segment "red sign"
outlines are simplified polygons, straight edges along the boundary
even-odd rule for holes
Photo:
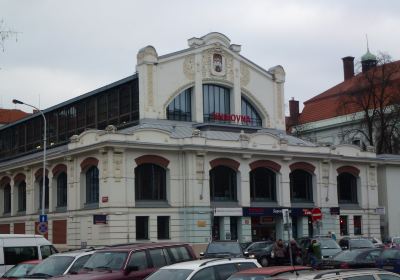
[[[312,220],[315,221],[313,222],[318,221],[322,219],[322,213],[320,208],[313,208],[311,212]]]
[[[245,123],[250,123],[251,121],[251,120],[250,116],[244,115],[227,114],[219,113],[213,113],[212,112],[211,117],[213,120],[226,121],[230,121],[240,123],[238,122]]]

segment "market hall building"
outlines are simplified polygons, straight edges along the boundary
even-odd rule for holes
[[[241,45],[231,44],[229,37],[219,33],[210,33],[202,37],[189,39],[187,49],[160,56],[154,47],[148,45],[137,53],[136,74],[44,110],[47,121],[49,146],[46,177],[42,178],[42,146],[43,124],[39,113],[0,128],[0,232],[5,233],[34,233],[37,229],[42,183],[45,179],[46,191],[45,207],[48,215],[48,239],[61,248],[69,248],[141,241],[186,241],[201,247],[213,239],[235,239],[246,241],[283,237],[282,208],[290,208],[292,220],[292,232],[295,237],[312,235],[316,229],[310,218],[311,209],[318,208],[322,210],[323,218],[319,228],[321,235],[333,230],[338,235],[367,235],[380,237],[379,216],[374,210],[378,207],[377,172],[377,160],[374,152],[349,145],[322,147],[285,134],[284,88],[285,72],[281,66],[264,69],[241,55]]]

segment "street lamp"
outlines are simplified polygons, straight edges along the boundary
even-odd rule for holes
[[[43,146],[43,164],[42,191],[42,196],[41,200],[42,200],[41,214],[45,216],[45,194],[46,174],[46,144],[47,140],[46,135],[46,120],[45,116],[42,111],[38,108],[34,106],[15,99],[11,101],[15,104],[22,104],[33,108],[38,111],[42,115],[44,122],[44,127]]]

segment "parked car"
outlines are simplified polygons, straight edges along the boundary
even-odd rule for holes
[[[181,243],[145,243],[129,244],[105,248],[97,251],[92,255],[81,270],[75,275],[65,275],[56,279],[83,280],[91,279],[102,280],[112,280],[133,279],[138,280],[146,278],[150,274],[164,266],[180,262],[188,261],[196,259],[195,253],[189,244]]]
[[[9,280],[18,279],[22,278],[28,274],[35,266],[41,262],[41,260],[32,260],[28,261],[25,261],[18,264],[14,266],[5,273],[0,279],[5,280]]]
[[[376,248],[384,248],[385,246],[382,241],[378,238],[374,237],[363,237],[366,239],[370,240]]]
[[[235,258],[229,258],[225,259],[205,259],[186,262],[163,267],[145,279],[148,280],[165,280],[169,279],[176,280],[225,280],[234,273],[246,269],[260,267],[257,261],[253,259]]]
[[[392,237],[391,239],[390,246],[391,248],[395,247],[399,247],[400,249],[400,237]]]
[[[41,235],[9,234],[0,234],[0,277],[9,269],[13,266],[24,261],[41,259],[45,259],[49,256],[58,252],[50,242]]]
[[[375,248],[374,244],[369,240],[365,238],[361,238],[345,237],[339,241],[339,246],[344,250],[349,250],[367,248]]]
[[[331,259],[326,260],[322,260],[318,267],[318,268],[323,269],[329,269],[340,268],[344,269],[353,268],[372,268],[376,267],[375,262],[378,258],[382,251],[382,249],[378,248],[371,248],[369,249],[363,249],[345,250],[340,252]]]
[[[23,279],[46,279],[57,276],[65,275],[69,273],[76,274],[86,263],[90,257],[95,251],[94,249],[89,249],[87,250],[80,250],[67,252],[63,253],[55,254],[46,259],[38,265],[31,270]]]
[[[310,267],[304,266],[271,266],[273,267],[254,268],[241,271],[238,272],[229,277],[228,280],[248,280],[261,279],[273,277],[282,276],[288,275],[288,273],[292,273],[294,275],[300,275],[304,272],[309,272],[314,270]]]
[[[206,258],[237,257],[247,257],[248,255],[248,251],[244,252],[241,247],[239,243],[237,241],[227,240],[221,240],[219,241],[213,241],[209,243],[205,252],[200,252],[200,257],[202,258]]]
[[[316,238],[303,237],[303,238],[298,239],[298,243],[302,250],[302,254],[304,261],[304,263],[310,263],[309,256],[310,254],[309,249],[312,241],[315,240],[320,244],[321,248],[321,256],[322,260],[327,259],[331,259],[333,256],[342,251],[342,250],[335,240],[326,237]]]
[[[384,250],[376,261],[376,267],[387,270],[393,272],[400,273],[400,250],[397,248],[390,248],[392,249],[388,249]]]
[[[274,244],[272,241],[260,241],[258,242],[254,242],[249,244],[247,248],[244,249],[245,252],[248,252],[249,256],[258,260],[258,261],[264,268],[272,263],[272,258],[271,254]]]

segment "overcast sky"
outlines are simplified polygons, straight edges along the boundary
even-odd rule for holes
[[[17,42],[13,39],[6,40],[4,52],[0,52],[0,108],[16,108],[10,101],[16,98],[44,109],[135,73],[136,55],[139,49],[152,44],[160,55],[187,48],[187,39],[202,36],[213,31],[221,32],[230,38],[232,43],[242,45],[241,54],[266,69],[279,64],[286,70],[285,96],[286,102],[292,97],[303,102],[335,85],[343,80],[342,57],[350,55],[358,60],[366,51],[365,34],[368,34],[371,53],[385,52],[390,54],[394,60],[400,60],[400,1],[354,1],[350,0],[318,1],[284,1],[252,0],[246,1],[226,0],[180,0],[139,1],[129,0],[29,0],[0,0],[0,17],[8,28],[19,32]],[[29,108],[20,105],[19,108],[30,112]]]

